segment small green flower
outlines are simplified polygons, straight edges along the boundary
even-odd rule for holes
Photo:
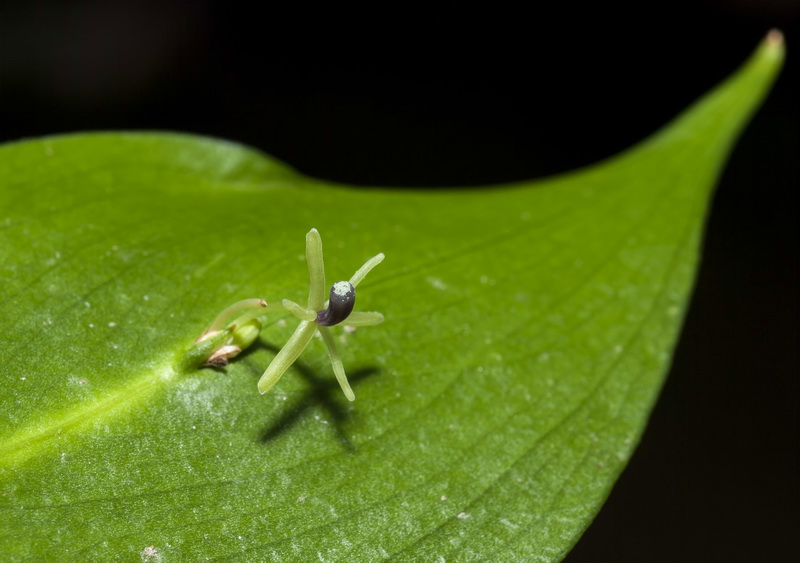
[[[372,269],[384,259],[384,254],[380,253],[366,262],[349,280],[334,283],[329,292],[329,299],[325,301],[325,277],[321,237],[315,228],[306,234],[306,257],[310,278],[308,303],[305,308],[287,299],[282,300],[281,305],[269,305],[262,299],[248,299],[234,304],[222,312],[197,342],[213,337],[224,331],[230,331],[230,337],[206,360],[206,364],[215,366],[226,365],[229,359],[235,356],[253,342],[260,331],[260,324],[255,318],[271,310],[286,309],[301,321],[296,330],[265,371],[258,383],[258,390],[263,394],[272,388],[305,349],[318,330],[327,348],[335,375],[346,397],[352,402],[355,397],[349,385],[337,347],[329,328],[346,321],[348,326],[356,327],[380,324],[385,319],[379,312],[354,312],[356,287]]]

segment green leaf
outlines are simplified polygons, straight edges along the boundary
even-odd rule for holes
[[[392,556],[402,560],[559,560],[594,517],[631,455],[665,376],[690,292],[709,195],[733,141],[768,89],[783,60],[782,42],[772,34],[739,72],[657,135],[616,158],[577,172],[536,182],[450,191],[356,189],[307,178],[261,154],[226,142],[166,134],[90,134],[27,141],[0,147],[0,250],[2,374],[0,432],[0,548],[6,560],[182,560],[367,561]],[[239,299],[259,297],[275,303],[284,297],[302,303],[308,286],[303,235],[313,226],[322,233],[329,282],[348,278],[365,259],[382,251],[387,258],[358,288],[358,309],[384,312],[387,322],[350,333],[334,327],[357,399],[351,404],[341,395],[322,343],[316,339],[272,391],[261,397],[255,383],[298,322],[284,312],[269,315],[258,342],[224,370],[186,368],[186,352],[219,311]]]

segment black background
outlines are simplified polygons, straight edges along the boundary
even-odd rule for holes
[[[640,446],[600,514],[567,561],[776,561],[792,558],[798,528],[798,269],[796,233],[798,177],[797,1],[789,0],[691,0],[527,6],[527,12],[494,2],[473,10],[456,3],[419,7],[373,3],[347,12],[302,5],[293,10],[268,3],[94,0],[78,2],[7,2],[0,5],[0,141],[57,133],[102,129],[175,130],[232,139],[262,149],[309,175],[362,185],[451,186],[523,180],[564,171],[613,155],[653,132],[740,65],[772,26],[785,30],[788,44],[788,62],[772,94],[739,143],[718,187],[708,225],[698,284],[669,378]]]

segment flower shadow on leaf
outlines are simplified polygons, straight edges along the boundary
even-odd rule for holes
[[[350,453],[355,453],[356,449],[345,431],[345,426],[352,418],[350,406],[342,404],[340,387],[336,379],[316,372],[300,361],[295,361],[293,368],[307,382],[309,386],[278,420],[272,423],[262,431],[260,441],[267,444],[289,430],[303,418],[304,412],[319,406],[329,413],[331,421],[330,427],[338,442]],[[360,381],[379,373],[381,369],[374,367],[368,367],[352,372],[347,376],[353,387]],[[240,356],[243,360],[259,349],[267,350],[277,355],[281,348],[260,339]]]

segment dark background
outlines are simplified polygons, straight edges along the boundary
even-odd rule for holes
[[[291,12],[267,3],[90,0],[79,2],[5,2],[0,5],[0,141],[57,133],[103,129],[167,129],[216,136],[255,146],[314,176],[363,185],[450,186],[523,180],[564,171],[608,157],[646,137],[737,68],[771,27],[782,28],[788,39],[788,63],[772,94],[738,144],[713,201],[698,284],[669,378],[640,446],[600,514],[567,561],[776,561],[792,559],[798,528],[798,298],[797,210],[798,174],[797,1],[787,0],[675,0],[668,2],[569,4],[517,11],[495,2],[473,11],[455,3],[418,7],[375,3],[348,13],[321,12],[307,5]]]

